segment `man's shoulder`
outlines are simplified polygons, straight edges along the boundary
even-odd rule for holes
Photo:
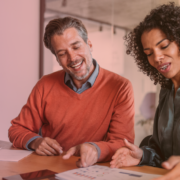
[[[130,82],[128,79],[118,74],[103,68],[100,68],[100,70],[102,73],[105,79],[105,80],[109,81],[113,81],[115,83],[124,83],[122,84],[126,83],[124,84],[129,84]]]
[[[50,74],[45,75],[39,80],[37,84],[39,87],[44,86],[42,87],[46,86],[47,88],[47,86],[51,87],[52,85],[57,84],[55,83],[61,84],[61,80],[63,83],[65,72],[63,70],[59,70],[61,71],[54,72]]]
[[[65,73],[64,70],[60,70],[60,71],[53,72],[53,73],[42,76],[42,77],[39,81],[45,82],[49,81],[53,82],[54,81],[60,80],[58,79],[63,78]]]

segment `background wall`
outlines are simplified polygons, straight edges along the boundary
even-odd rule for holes
[[[0,21],[1,25],[0,32],[0,108],[0,140],[8,141],[8,130],[10,126],[10,121],[18,115],[22,107],[26,102],[30,92],[33,87],[38,80],[39,60],[39,0],[8,0],[0,1]],[[120,29],[116,28],[113,30],[111,26],[83,19],[83,22],[88,30],[90,40],[92,41],[94,48],[92,55],[98,62],[100,66],[128,78],[132,82],[135,98],[135,110],[136,114],[135,119],[135,131],[136,136],[135,143],[138,145],[141,140],[147,135],[147,130],[140,125],[136,124],[142,118],[139,109],[145,95],[150,92],[156,92],[156,87],[149,78],[139,71],[132,57],[126,55],[123,37],[126,32],[123,28]],[[88,15],[90,12],[97,13],[97,17],[102,18],[99,12],[105,13],[108,18],[116,20],[117,19],[116,23],[122,20],[127,14],[118,14],[118,12],[127,12],[125,11],[120,11],[122,5],[126,6],[123,1],[116,7],[113,15],[111,11],[112,7],[108,5],[105,9],[106,11],[99,11],[102,5],[99,1],[97,7],[91,3],[96,1],[94,0],[90,1],[86,0],[87,3],[81,3],[82,7],[81,8],[77,2],[83,0],[69,0],[67,6],[62,6],[62,1],[51,1],[47,0],[47,2],[57,3],[61,11],[66,10],[69,8],[70,12],[82,12]],[[61,69],[55,58],[50,51],[44,48],[44,74],[48,74],[52,72]],[[46,9],[44,26],[48,23],[51,18],[66,16],[56,12],[48,11]],[[135,9],[132,4],[126,7],[133,7],[134,9],[128,9],[130,14],[126,17],[134,17],[133,14],[136,14],[138,4],[136,1],[136,5]],[[155,0],[142,1],[144,4],[149,2],[153,8]],[[74,6],[81,11],[73,11]],[[161,3],[165,0],[158,0],[157,3]],[[145,13],[148,13],[147,9],[144,9]],[[120,0],[115,0],[118,4]],[[109,4],[113,1],[109,0]],[[142,14],[141,18],[145,16]]]
[[[10,121],[18,115],[23,105],[26,103],[28,96],[38,79],[39,53],[39,0],[26,0],[28,1],[20,0],[3,0],[5,1],[0,0],[0,22],[1,26],[0,31],[0,140],[8,141],[8,130],[10,126]]]

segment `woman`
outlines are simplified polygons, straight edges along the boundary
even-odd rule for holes
[[[165,178],[170,177],[180,175],[180,87],[180,15],[180,7],[175,6],[173,2],[167,5],[163,5],[151,11],[141,23],[131,32],[125,37],[127,48],[127,54],[132,55],[141,71],[152,79],[156,85],[158,82],[161,86],[161,89],[158,108],[157,107],[154,123],[153,135],[149,141],[149,145],[140,148],[124,140],[125,147],[119,149],[112,158],[111,167],[117,167],[137,165],[147,165],[159,167],[163,167],[167,169],[171,169],[176,166],[173,171],[166,175]]]

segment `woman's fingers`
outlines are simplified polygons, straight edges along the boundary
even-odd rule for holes
[[[179,163],[180,163],[180,157],[178,156],[171,156],[168,160],[162,163],[162,167],[169,170],[173,168]]]
[[[129,149],[125,147],[121,147],[123,148],[118,149],[114,155],[113,154],[112,159],[114,159],[118,157],[119,156],[121,156],[127,154],[127,153],[129,150]]]
[[[178,163],[171,171],[164,175],[158,178],[154,179],[155,180],[180,180],[180,163]]]
[[[132,151],[135,151],[137,147],[133,144],[130,143],[130,141],[129,143],[127,139],[124,139],[124,142],[127,148],[128,148]]]
[[[127,155],[128,156],[130,150],[127,148],[123,147],[123,148],[118,149],[115,154],[112,158],[112,161],[110,163],[110,167],[112,168],[123,167],[121,166],[125,165],[124,160],[125,162],[127,157],[128,159]]]

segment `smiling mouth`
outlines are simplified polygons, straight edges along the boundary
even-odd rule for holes
[[[170,63],[165,65],[164,65],[159,68],[159,69],[164,71],[165,70],[169,67]]]
[[[160,69],[164,70],[168,68],[167,67],[170,65],[168,64],[169,65],[165,65],[160,68]]]
[[[80,67],[83,62],[83,59],[82,61],[76,64],[70,66],[71,68],[76,69],[80,68]]]

